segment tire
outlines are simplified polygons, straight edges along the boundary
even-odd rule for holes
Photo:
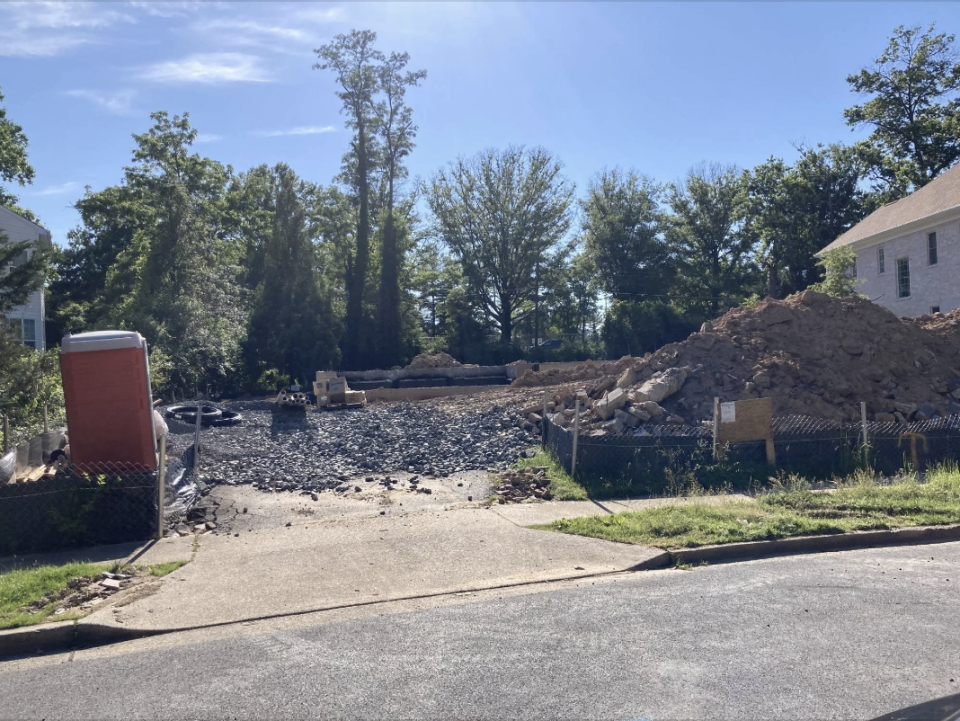
[[[242,414],[232,411],[222,411],[220,417],[212,421],[211,424],[215,427],[226,427],[239,424],[243,419]]]
[[[165,413],[166,417],[176,419],[186,423],[195,425],[197,420],[196,411],[196,406],[174,406],[167,409]],[[202,405],[201,425],[209,425],[214,421],[220,418],[222,414],[221,410],[209,405]]]

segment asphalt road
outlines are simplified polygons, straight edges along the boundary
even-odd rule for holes
[[[544,718],[681,719],[868,718],[960,691],[960,543],[931,546],[828,554],[694,569],[639,573],[614,582],[312,626],[295,630],[229,637],[148,650],[139,642],[40,661],[0,663],[0,716],[56,718]]]

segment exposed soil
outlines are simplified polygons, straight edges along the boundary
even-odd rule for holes
[[[679,343],[670,344],[642,358],[626,358],[610,363],[584,363],[570,371],[526,373],[517,383],[524,386],[570,383],[554,395],[555,410],[571,409],[577,387],[587,391],[586,405],[596,410],[597,403],[620,387],[626,397],[617,401],[618,409],[627,414],[639,403],[649,403],[647,391],[659,383],[666,396],[656,400],[664,413],[641,413],[639,423],[699,423],[712,417],[713,397],[726,401],[771,397],[776,416],[803,415],[840,421],[860,419],[860,401],[866,402],[870,419],[898,421],[960,413],[960,311],[905,320],[864,298],[834,298],[809,290],[782,301],[767,299],[753,306],[736,308]],[[593,413],[584,419],[588,427],[611,421],[608,408],[604,414]]]

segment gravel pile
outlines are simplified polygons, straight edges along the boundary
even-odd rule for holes
[[[457,472],[473,470],[501,471],[521,457],[537,440],[532,423],[498,406],[485,410],[452,415],[434,407],[405,404],[377,405],[357,410],[310,412],[279,408],[268,402],[237,402],[229,408],[243,412],[244,423],[236,427],[203,429],[199,473],[208,480],[235,483],[250,483],[261,489],[298,491],[353,490],[357,483],[373,482],[375,474],[405,472],[427,477],[444,477]],[[187,430],[170,428],[172,433]]]

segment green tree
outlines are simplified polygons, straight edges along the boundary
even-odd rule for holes
[[[34,176],[34,168],[29,164],[27,153],[28,140],[21,126],[15,123],[7,117],[7,111],[3,105],[4,95],[0,89],[0,180],[10,183],[15,182],[21,186],[32,183]],[[15,208],[18,201],[17,197],[0,188],[0,205]]]
[[[855,295],[859,282],[854,271],[856,260],[856,252],[848,246],[842,246],[825,252],[820,256],[817,262],[824,274],[824,280],[809,287],[813,290],[837,297],[845,297]]]
[[[288,166],[281,164],[272,169],[275,186],[275,211],[272,224],[272,233],[265,250],[263,280],[257,290],[246,345],[254,368],[261,370],[274,368],[302,383],[309,383],[317,370],[335,367],[339,357],[337,345],[339,330],[328,300],[322,293],[319,285],[314,250],[310,237],[304,200],[309,188]]]
[[[667,222],[667,237],[677,269],[676,291],[685,307],[715,318],[725,308],[734,306],[750,294],[753,277],[753,242],[750,234],[745,232],[742,220],[745,207],[745,177],[740,170],[733,166],[701,165],[691,170],[684,181],[669,186],[669,202],[672,213]]]
[[[570,226],[570,209],[574,187],[562,177],[560,163],[543,149],[525,150],[519,146],[503,150],[486,150],[471,159],[460,159],[434,175],[427,192],[427,201],[434,218],[434,231],[460,262],[469,295],[499,332],[502,345],[511,344],[514,326],[531,312],[540,287],[538,269],[557,251]]]
[[[745,214],[747,227],[759,244],[758,259],[766,277],[766,295],[781,298],[804,289],[823,275],[814,255],[864,217],[872,205],[872,198],[861,189],[866,170],[854,149],[836,145],[828,147],[800,148],[801,158],[791,167],[781,159],[773,158],[753,169],[749,176]]]
[[[700,321],[694,317],[685,316],[675,305],[658,299],[640,301],[628,300],[615,300],[606,313],[601,333],[603,345],[607,357],[616,358],[626,355],[638,356],[655,350],[668,343],[682,340],[699,327]]]
[[[669,291],[673,273],[670,250],[664,240],[663,214],[659,205],[662,189],[647,177],[617,168],[602,171],[589,182],[586,198],[580,201],[582,221],[581,231],[586,253],[596,268],[598,284],[604,292],[627,299],[665,294]]]
[[[377,132],[377,120],[374,111],[374,98],[379,86],[377,64],[383,62],[383,55],[373,47],[377,37],[375,32],[354,30],[348,35],[338,34],[333,41],[315,50],[320,61],[312,66],[316,69],[333,71],[340,87],[338,95],[342,102],[347,125],[355,132],[347,168],[352,176],[351,183],[357,198],[358,209],[354,251],[346,259],[346,275],[345,280],[347,299],[345,330],[342,343],[343,363],[348,369],[361,366],[365,323],[364,301],[370,255],[370,177],[374,160],[374,143],[371,137]]]
[[[48,266],[49,254],[43,249],[30,241],[13,242],[0,230],[0,320],[10,310],[26,302],[30,294],[42,286]]]
[[[402,249],[399,242],[395,204],[398,182],[408,175],[402,160],[413,150],[417,127],[413,122],[412,109],[404,103],[407,88],[418,85],[426,76],[426,70],[412,71],[405,70],[410,58],[407,53],[392,53],[376,69],[379,97],[373,108],[382,145],[385,185],[384,215],[381,239],[377,346],[379,360],[384,368],[399,363],[403,354],[402,329],[402,309],[400,283]]]
[[[145,226],[148,213],[142,194],[127,185],[118,185],[94,192],[88,187],[84,196],[73,205],[80,216],[82,225],[68,232],[68,246],[56,252],[54,277],[47,291],[47,333],[49,346],[55,345],[66,332],[74,333],[98,327],[118,297],[105,294],[111,272],[134,241],[135,234]],[[133,289],[129,284],[120,288],[114,283],[109,286],[122,297]]]
[[[241,253],[224,238],[225,198],[232,171],[219,163],[189,151],[197,133],[190,125],[188,115],[170,117],[164,111],[151,114],[155,125],[145,134],[135,135],[134,164],[126,168],[126,184],[145,198],[147,220],[108,274],[106,293],[110,294],[111,286],[130,287],[133,291],[112,307],[106,319],[120,326],[139,330],[169,355],[172,361],[171,384],[188,392],[230,388],[236,382],[240,346],[247,317],[239,282]]]
[[[860,145],[861,154],[873,164],[876,175],[887,184],[888,199],[894,199],[912,188],[921,187],[952,166],[960,157],[960,99],[956,96],[960,85],[960,63],[953,46],[954,34],[936,33],[933,23],[925,31],[920,27],[897,26],[885,50],[872,66],[848,77],[847,81],[853,90],[870,98],[843,111],[847,123],[854,127],[866,126],[872,129],[869,138]]]

